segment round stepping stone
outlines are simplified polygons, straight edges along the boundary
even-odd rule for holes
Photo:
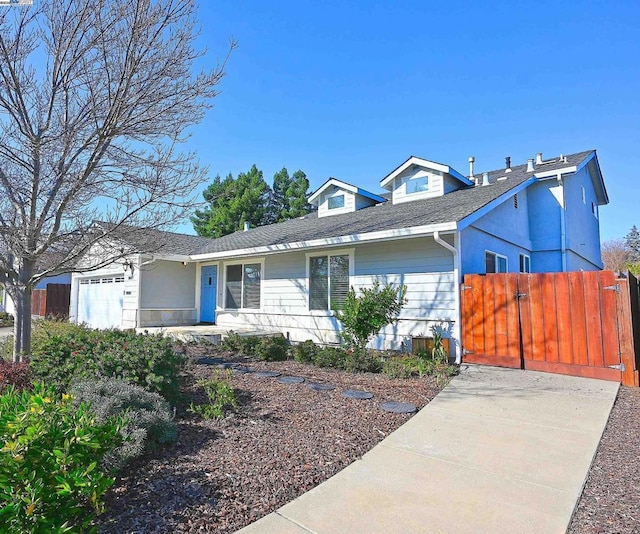
[[[233,371],[238,372],[244,374],[250,373],[254,373],[255,371],[256,370],[248,367],[239,366],[237,366],[233,368]]]
[[[365,400],[373,398],[374,394],[366,391],[348,389],[343,392],[343,397],[358,399]]]
[[[416,406],[408,403],[404,403],[395,401],[388,401],[380,404],[380,406],[383,410],[394,413],[406,414],[407,413],[415,413],[417,410]]]
[[[215,358],[204,357],[197,360],[196,363],[200,364],[209,365],[219,365],[224,363],[222,359],[216,358]]]
[[[315,383],[308,383],[307,386],[312,389],[318,391],[330,391],[335,389],[335,386],[331,384]]]
[[[255,373],[255,376],[260,377],[270,378],[274,377],[278,377],[282,374],[280,372],[272,371],[261,371]]]
[[[238,367],[239,364],[233,363],[223,362],[218,365],[219,368],[224,369],[232,369]]]
[[[278,382],[285,384],[299,384],[304,382],[306,380],[302,377],[296,376],[284,376],[279,378],[278,377]]]

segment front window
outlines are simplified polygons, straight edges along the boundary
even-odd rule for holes
[[[428,177],[424,176],[425,177],[418,177],[410,179],[406,182],[406,193],[410,194],[428,191],[429,185]]]
[[[507,273],[507,257],[491,252],[487,251],[485,253],[485,273]]]
[[[349,289],[349,255],[339,255],[331,256],[327,255],[312,257],[309,260],[309,306],[311,310],[319,310],[342,309]]]
[[[343,208],[345,204],[345,200],[344,195],[336,195],[338,196],[329,197],[328,200],[328,209],[334,209]]]
[[[523,273],[529,273],[531,272],[530,263],[530,258],[529,256],[524,254],[520,254],[519,256],[520,266],[520,272]]]
[[[261,263],[247,264],[228,265],[226,269],[226,280],[225,284],[226,304],[226,309],[260,309]]]

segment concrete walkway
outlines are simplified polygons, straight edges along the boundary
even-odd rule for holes
[[[565,533],[581,492],[619,387],[618,383],[534,372],[466,365],[462,372],[427,406],[363,457],[327,481],[257,522],[238,532],[266,534],[453,533]]]

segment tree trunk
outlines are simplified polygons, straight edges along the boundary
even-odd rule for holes
[[[19,273],[17,287],[13,287],[12,296],[14,302],[16,315],[14,325],[14,344],[13,359],[14,363],[18,363],[23,362],[30,353],[31,347],[31,312],[32,292],[33,286],[31,280],[35,266],[35,262],[31,260],[23,260]]]

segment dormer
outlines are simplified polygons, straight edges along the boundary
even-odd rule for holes
[[[475,185],[471,181],[449,166],[412,156],[381,180],[381,187],[392,193],[392,200],[393,204],[440,196],[452,191],[468,186]]]
[[[308,198],[309,203],[317,207],[317,216],[321,217],[352,212],[367,207],[387,201],[382,197],[352,185],[334,178],[330,178],[316,191]]]

